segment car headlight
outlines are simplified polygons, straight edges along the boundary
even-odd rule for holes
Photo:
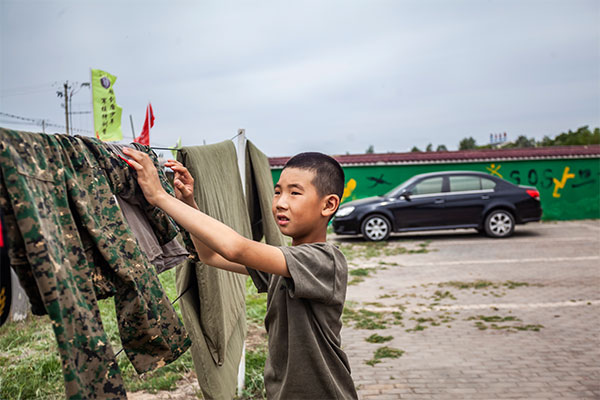
[[[339,209],[336,214],[337,217],[344,217],[349,215],[354,211],[355,207],[351,206],[347,206],[349,207],[344,207]]]

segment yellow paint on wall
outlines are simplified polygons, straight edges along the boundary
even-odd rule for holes
[[[501,167],[501,165],[497,165],[497,166],[493,163],[488,167],[485,168],[490,172],[491,175],[495,175],[499,177],[499,178],[503,178],[501,174],[497,171],[499,171]]]
[[[559,181],[555,178],[553,178],[554,185],[555,185],[553,193],[553,197],[557,198],[561,198],[561,194],[557,192],[559,189],[563,189],[565,186],[568,179],[571,179],[575,177],[575,174],[569,173],[570,167],[566,166],[564,170],[562,176],[561,181]]]
[[[342,202],[348,198],[356,188],[357,186],[356,180],[351,178],[346,184],[344,188],[343,196],[341,200],[341,202]]]

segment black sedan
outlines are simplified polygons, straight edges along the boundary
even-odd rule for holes
[[[512,235],[515,225],[540,220],[542,212],[538,190],[534,187],[518,186],[497,177],[483,173],[464,171],[449,171],[416,175],[400,185],[385,195],[357,200],[342,204],[333,221],[333,228],[336,234],[349,235],[362,234],[366,240],[378,241],[387,239],[392,232],[470,228],[474,228],[495,238],[503,238]]]

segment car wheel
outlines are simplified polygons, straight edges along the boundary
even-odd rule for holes
[[[370,241],[379,241],[384,240],[388,238],[391,232],[391,225],[387,218],[383,216],[379,215],[371,215],[364,220],[361,227],[361,231],[364,238]]]
[[[500,238],[511,236],[514,231],[515,221],[514,223],[514,218],[510,212],[503,210],[495,210],[490,213],[487,217],[485,223],[485,231],[489,237]]]

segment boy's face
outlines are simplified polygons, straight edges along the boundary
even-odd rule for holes
[[[275,187],[275,192],[272,205],[273,214],[281,232],[285,235],[292,237],[295,244],[308,243],[322,240],[320,237],[323,223],[328,221],[328,217],[322,214],[326,197],[321,197],[312,182],[315,176],[313,171],[289,167],[284,169]]]

